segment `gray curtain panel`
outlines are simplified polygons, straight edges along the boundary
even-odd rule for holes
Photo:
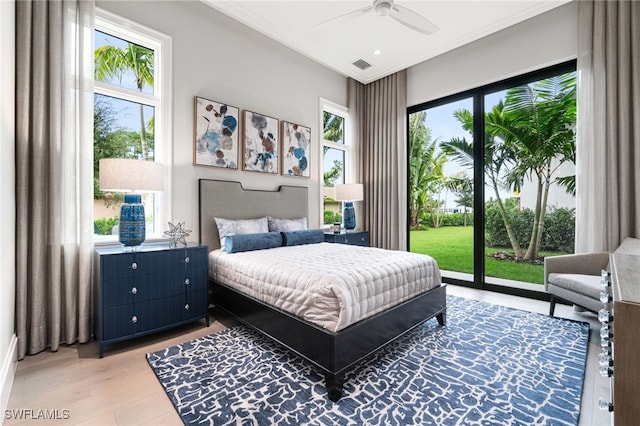
[[[578,69],[579,73],[577,159],[576,170],[577,207],[576,252],[612,251],[627,237],[640,237],[640,1],[578,1],[579,23]]]
[[[55,352],[61,343],[87,342],[90,337],[91,309],[91,264],[93,245],[93,86],[92,63],[94,15],[94,1],[25,1],[16,1],[16,228],[16,321],[19,358],[42,351],[48,347]]]
[[[364,198],[362,216],[363,229],[370,231],[370,241],[372,246],[397,250],[407,250],[407,194],[406,87],[406,69],[366,85],[360,83],[352,79],[348,80],[348,105],[352,126],[352,134],[358,147],[359,175],[358,181],[364,184]]]

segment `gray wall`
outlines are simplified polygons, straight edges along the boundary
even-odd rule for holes
[[[410,106],[433,100],[532,71],[569,60],[577,58],[577,2],[572,2],[481,39],[409,68],[407,72],[408,86],[407,101]]]
[[[15,89],[14,69],[15,45],[15,2],[2,0],[0,4],[0,69],[0,102],[2,106],[0,116],[0,197],[2,204],[0,211],[0,223],[2,227],[2,236],[0,243],[0,412],[4,412],[8,399],[16,367],[17,360],[16,349],[17,339],[14,332],[15,278],[15,171],[14,163],[15,153],[14,143],[15,139],[14,119],[15,115],[14,97]]]
[[[200,2],[186,1],[169,1],[149,2],[96,1],[96,6],[171,36],[173,45],[173,162],[172,221],[186,221],[186,227],[193,230],[192,238],[198,239],[197,214],[197,179],[202,178],[237,180],[252,188],[271,189],[283,184],[309,186],[310,226],[320,226],[320,212],[321,152],[319,143],[320,127],[319,97],[324,98],[346,106],[346,78],[339,74],[287,48]],[[311,162],[311,178],[307,179],[277,176],[199,166],[193,167],[193,102],[196,95],[281,119],[311,127],[315,158]]]

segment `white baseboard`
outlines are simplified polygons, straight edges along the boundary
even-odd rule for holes
[[[14,334],[11,339],[9,347],[2,360],[0,372],[0,412],[3,413],[7,407],[17,367],[17,344],[18,340],[16,335]],[[4,414],[0,418],[0,424],[2,424],[4,419]]]

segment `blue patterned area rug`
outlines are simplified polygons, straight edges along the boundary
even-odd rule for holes
[[[574,425],[578,423],[590,325],[465,299],[448,296],[447,326],[441,327],[432,319],[350,371],[346,375],[343,397],[335,404],[327,398],[322,377],[306,363],[243,325],[146,355],[148,361],[185,424],[334,425],[530,425],[534,424]]]

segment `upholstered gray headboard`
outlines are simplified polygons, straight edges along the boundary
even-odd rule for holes
[[[203,244],[207,244],[210,250],[220,248],[219,236],[214,217],[237,219],[249,219],[269,216],[292,219],[303,217],[308,218],[308,188],[297,186],[280,186],[276,191],[245,189],[240,182],[203,179],[199,179],[199,241]]]

